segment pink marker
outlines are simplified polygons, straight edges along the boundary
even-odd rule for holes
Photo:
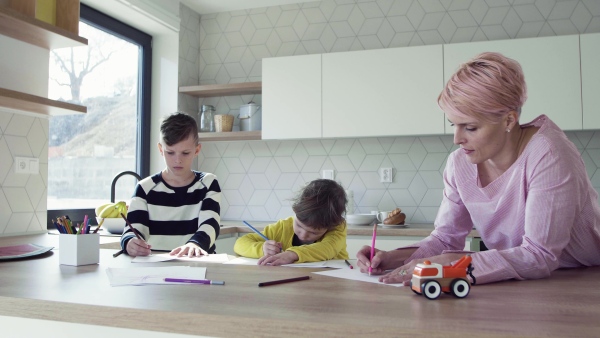
[[[372,241],[370,257],[370,264],[371,264],[372,261],[374,256],[375,250],[376,230],[377,228],[377,223],[375,223],[373,229]],[[369,265],[369,269],[368,270],[370,276],[372,272],[372,268],[371,265]]]
[[[187,279],[173,278],[164,278],[164,281],[167,282],[183,283],[190,284],[196,284],[215,285],[224,285],[225,283],[224,281],[206,280]]]

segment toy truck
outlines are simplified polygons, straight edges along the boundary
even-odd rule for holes
[[[450,293],[459,298],[464,298],[469,294],[471,283],[467,278],[467,274],[472,278],[474,286],[476,280],[472,273],[474,269],[471,263],[472,259],[470,255],[466,255],[450,266],[445,266],[427,261],[417,264],[414,270],[410,285],[412,291],[419,295],[423,294],[427,298],[431,300],[436,299],[440,296],[441,292]]]

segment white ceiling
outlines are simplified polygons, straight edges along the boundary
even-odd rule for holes
[[[249,9],[254,8],[258,8],[291,4],[306,2],[310,2],[321,1],[319,0],[181,0],[179,1],[200,14],[204,14]]]

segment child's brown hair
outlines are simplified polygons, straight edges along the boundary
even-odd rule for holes
[[[186,139],[191,136],[197,145],[199,141],[197,124],[194,118],[184,113],[176,112],[164,118],[160,126],[161,140],[166,146],[172,146]]]
[[[317,230],[327,229],[331,230],[344,221],[343,213],[345,212],[347,201],[346,194],[343,187],[335,181],[327,179],[318,179],[309,183],[294,200],[292,207],[297,219],[305,225]]]

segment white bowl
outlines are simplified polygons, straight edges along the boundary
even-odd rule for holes
[[[105,218],[103,223],[101,229],[105,229],[107,231],[112,234],[122,234],[126,224],[123,218],[119,217],[120,218]],[[99,225],[102,220],[103,219],[99,217],[95,217]]]
[[[375,220],[377,215],[373,214],[349,214],[345,216],[345,217],[347,224],[352,225],[368,225],[372,224]]]

